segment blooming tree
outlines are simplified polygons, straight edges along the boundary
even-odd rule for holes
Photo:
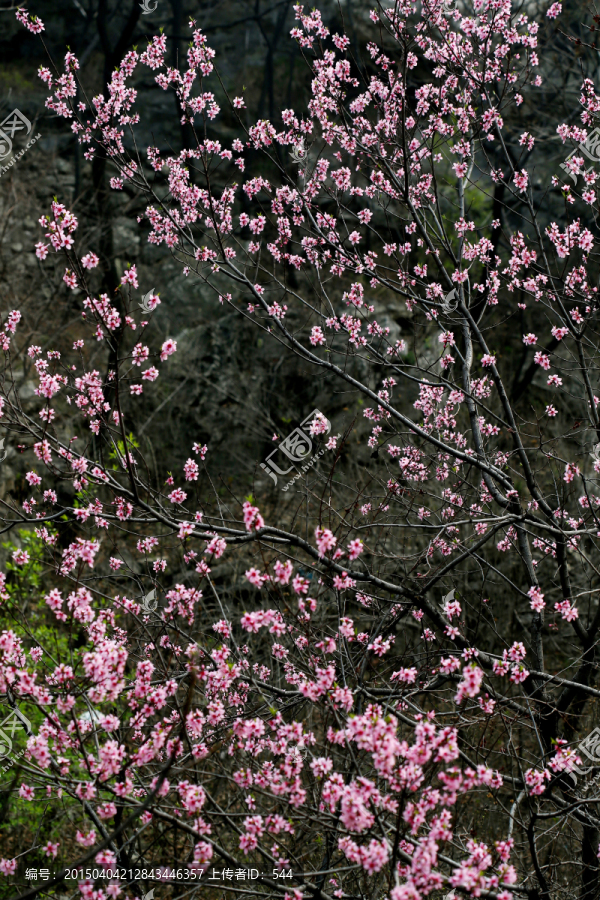
[[[355,446],[332,434],[323,412],[311,419],[310,436],[328,451],[305,482],[302,525],[294,488],[287,492],[272,472],[279,503],[271,520],[254,497],[225,511],[211,504],[204,475],[211,448],[196,442],[182,468],[160,459],[160,485],[136,445],[136,397],[151,395],[178,343],[171,335],[156,344],[149,323],[161,298],[151,295],[139,313],[137,267],[125,268],[116,298],[97,290],[99,255],[78,240],[78,219],[58,197],[40,219],[39,260],[60,267],[82,315],[81,327],[58,347],[29,346],[18,309],[4,317],[0,423],[27,459],[28,499],[3,505],[5,526],[21,533],[0,580],[3,613],[15,623],[0,635],[0,691],[25,732],[18,779],[10,784],[22,807],[44,798],[39,847],[1,860],[0,869],[22,898],[66,883],[87,898],[130,896],[183,881],[189,890],[218,896],[252,879],[252,893],[294,898],[557,897],[577,879],[584,900],[598,897],[599,812],[576,743],[593,724],[600,609],[597,599],[598,483],[598,309],[593,232],[597,177],[576,154],[565,165],[576,187],[554,175],[541,187],[535,174],[536,140],[524,127],[520,107],[543,87],[536,50],[540,23],[560,16],[560,2],[531,17],[502,0],[397,2],[372,9],[366,65],[355,58],[347,34],[331,32],[318,11],[296,6],[292,33],[313,72],[309,107],[282,110],[280,122],[243,123],[244,100],[219,88],[211,46],[192,20],[186,65],[170,68],[164,33],[124,57],[104,95],[76,103],[78,60],[68,51],[62,73],[41,69],[51,111],[64,118],[91,159],[100,153],[114,169],[110,186],[143,195],[150,243],[167,246],[183,270],[273,342],[361,400],[372,464],[365,483],[350,485],[338,473]],[[136,79],[149,68],[159,89],[174,91],[197,145],[178,154],[139,145]],[[596,126],[600,97],[588,79],[581,86],[581,126],[556,122],[567,155]],[[12,361],[26,352],[37,372],[35,415],[22,409]],[[245,577],[221,589],[210,571],[219,559],[237,558]],[[49,880],[28,885],[22,867],[42,852],[53,862]],[[226,146],[211,132],[225,102],[239,130]],[[516,327],[528,367],[516,374],[507,349]],[[32,590],[45,625],[36,631],[22,604]],[[391,300],[404,310],[404,338],[384,314]],[[17,18],[35,34],[44,29],[41,20],[20,9]]]

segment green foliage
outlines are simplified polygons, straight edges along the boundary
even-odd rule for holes
[[[7,590],[10,599],[0,606],[0,631],[17,629],[18,635],[24,635],[23,648],[28,651],[38,646],[55,658],[66,658],[69,653],[69,635],[47,625],[48,609],[43,600],[45,576],[49,573],[45,558],[47,551],[42,539],[32,531],[21,529],[18,533],[18,543],[4,542],[1,547],[10,556],[5,565],[7,576]],[[10,822],[9,834],[30,834],[34,823],[39,825],[37,844],[42,846],[49,840],[60,841],[59,824],[46,818],[47,800],[38,792],[33,801],[25,801],[18,796],[18,787],[23,782],[28,783],[29,779],[23,770],[23,765],[32,766],[23,755],[27,740],[26,731],[18,728],[12,736],[12,748],[9,756],[0,761],[0,804],[0,828]],[[18,708],[29,720],[33,734],[37,734],[45,719],[44,713],[35,704],[19,701]],[[51,862],[40,852],[27,854],[26,865],[51,868]],[[30,559],[23,565],[17,565],[12,559],[12,553],[18,549],[27,552]],[[0,725],[11,713],[11,706],[7,703],[0,705]],[[24,668],[32,672],[33,666],[30,658]],[[14,854],[19,855],[23,848],[18,848]]]
[[[4,542],[1,547],[9,553],[10,557],[6,564],[6,571],[9,576],[9,593],[11,597],[20,590],[20,599],[34,592],[39,592],[43,568],[42,559],[44,551],[43,541],[34,532],[21,528],[18,533],[19,537],[19,546],[9,542]],[[12,554],[19,549],[29,554],[29,561],[23,565],[17,565],[12,559]]]
[[[114,445],[109,451],[109,457],[113,462],[111,469],[116,470],[120,467],[120,461],[126,459],[126,449],[125,444],[122,440],[118,440],[115,447]],[[131,432],[126,436],[127,450],[130,454],[133,449],[139,449],[139,444]]]

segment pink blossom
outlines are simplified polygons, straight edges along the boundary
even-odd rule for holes
[[[315,436],[329,433],[331,425],[328,419],[321,413],[318,411],[310,425],[310,432],[311,436]]]
[[[343,571],[341,575],[335,575],[333,578],[333,584],[336,590],[342,591],[356,587],[356,582],[354,579],[350,578],[347,572]]]
[[[258,530],[264,527],[265,523],[257,507],[253,507],[247,500],[243,505],[244,521],[247,531]]]
[[[48,841],[44,847],[42,848],[44,853],[49,857],[56,858],[60,847],[60,842],[53,843]]]
[[[34,34],[38,34],[45,30],[45,28],[41,19],[35,15],[28,14],[26,10],[19,7],[16,11],[16,17],[28,30]],[[4,874],[9,874],[5,872]]]
[[[334,549],[338,540],[329,529],[317,528],[315,532],[316,542],[320,557],[324,557],[326,553]]]
[[[343,617],[340,621],[339,632],[348,640],[354,640],[354,625],[353,620],[347,617]]]
[[[204,553],[214,555],[215,560],[221,558],[227,547],[226,540],[215,535],[208,543]]]
[[[517,188],[521,193],[525,191],[527,187],[528,183],[528,176],[527,171],[523,170],[519,173],[515,173],[513,179]]]
[[[19,796],[28,801],[32,801],[34,798],[34,788],[26,784],[22,783],[19,790]]]
[[[245,575],[249,582],[259,589],[261,589],[267,578],[259,572],[256,568],[253,567],[245,571]]]
[[[399,681],[404,683],[411,684],[415,682],[419,671],[413,667],[411,668],[403,668],[393,673],[390,680],[393,681]]]
[[[483,672],[477,665],[472,664],[463,668],[463,679],[460,683],[455,698],[455,703],[460,704],[465,697],[475,697],[480,691],[484,675]]]
[[[368,644],[368,649],[373,651],[374,654],[378,656],[383,656],[390,648],[395,641],[395,636],[391,635],[385,641],[380,634],[373,642]]]
[[[15,550],[12,554],[12,558],[16,565],[26,565],[30,559],[28,551],[19,550]]]
[[[135,288],[138,288],[137,271],[136,267],[137,266],[133,265],[125,271],[121,279],[121,284],[125,285],[130,284]]]
[[[364,549],[363,542],[358,538],[351,541],[348,545],[348,558],[353,561],[359,557],[362,553]]]
[[[554,608],[561,613],[562,618],[567,621],[572,621],[578,618],[579,614],[577,607],[573,607],[568,599],[554,603]]]
[[[184,471],[185,477],[187,481],[194,481],[198,479],[199,469],[198,464],[193,460],[190,457],[184,465]]]
[[[551,774],[548,769],[538,770],[530,768],[525,773],[525,781],[529,795],[539,795],[545,792],[545,786],[544,782],[550,780]]]
[[[167,339],[163,344],[161,350],[160,359],[163,361],[167,360],[170,355],[174,354],[177,350],[177,342],[172,339]]]
[[[289,584],[290,579],[293,572],[293,566],[290,560],[287,560],[283,563],[278,560],[274,562],[274,572],[275,570],[274,581],[283,585]]]
[[[540,591],[538,587],[532,586],[527,593],[531,601],[530,605],[532,610],[539,612],[545,607],[544,594]]]
[[[61,841],[81,844],[100,867],[115,866],[114,847],[96,847],[123,816],[174,834],[177,822],[194,837],[185,865],[205,881],[215,842],[257,866],[261,855],[281,872],[305,823],[335,841],[321,889],[337,900],[354,891],[412,900],[451,894],[511,900],[507,887],[530,876],[527,840],[511,866],[512,838],[488,845],[470,833],[467,812],[504,782],[483,760],[490,750],[501,760],[511,738],[501,722],[526,702],[531,679],[525,637],[503,614],[504,596],[482,597],[520,560],[519,527],[526,530],[540,584],[555,576],[564,540],[575,574],[573,597],[583,597],[600,504],[591,472],[600,471],[594,442],[570,431],[571,417],[595,420],[594,323],[598,292],[590,257],[595,240],[576,204],[594,205],[598,178],[582,154],[600,108],[592,79],[582,78],[579,121],[558,124],[567,172],[584,180],[583,190],[549,175],[564,202],[543,224],[560,263],[550,275],[528,224],[529,173],[497,160],[508,114],[522,167],[539,150],[525,120],[540,85],[543,10],[512,9],[509,2],[431,3],[380,4],[361,51],[368,64],[363,84],[350,35],[331,34],[321,11],[295,4],[292,36],[310,65],[309,100],[256,123],[238,96],[220,126],[214,49],[194,20],[179,53],[169,53],[166,33],[150,36],[145,49],[128,48],[90,99],[78,90],[76,56],[40,71],[49,112],[67,120],[87,166],[97,154],[110,161],[109,184],[133,190],[138,218],[154,250],[181,265],[181,275],[215,290],[216,318],[205,308],[209,339],[229,334],[229,317],[244,316],[242,393],[250,377],[246,470],[258,464],[268,410],[256,416],[251,378],[262,356],[274,379],[258,406],[292,418],[351,389],[345,434],[329,437],[333,423],[316,410],[302,426],[318,445],[304,493],[280,495],[281,480],[236,510],[234,497],[254,489],[243,473],[229,486],[219,458],[196,492],[208,445],[191,441],[217,427],[217,447],[228,440],[229,412],[217,415],[231,347],[218,350],[204,405],[174,436],[173,455],[152,453],[152,428],[165,429],[185,394],[152,384],[178,345],[138,314],[138,272],[128,266],[116,294],[101,293],[100,264],[74,214],[56,199],[41,218],[37,260],[59,253],[53,276],[78,317],[44,347],[36,299],[2,317],[0,334],[7,375],[0,404],[18,482],[3,498],[15,530],[0,581],[0,601],[26,618],[0,634],[0,691],[34,717],[22,771],[38,773],[17,799],[80,809]],[[145,82],[175,95],[182,125],[198,135],[183,147],[143,145],[154,130],[138,87]],[[553,773],[574,771],[579,759],[561,740],[544,756],[533,733],[520,751],[527,792],[542,797]],[[435,218],[445,175],[466,180],[473,163],[472,134],[494,151],[476,154],[484,178],[467,185],[466,209],[450,223],[451,244],[441,239]],[[551,630],[579,624],[575,599],[554,600],[545,642],[549,668],[575,672],[566,637],[556,658]],[[532,361],[542,384],[521,398],[514,423],[508,406],[522,327],[543,331],[521,335],[525,370]],[[516,216],[487,224],[475,194],[486,179],[509,192]],[[527,454],[543,494],[524,498],[515,452],[524,437]],[[83,900],[118,900],[120,879],[88,880],[79,885]],[[41,566],[40,647],[27,628],[27,596]],[[452,569],[472,580],[464,600],[435,597]],[[560,852],[561,809],[555,819],[534,822],[536,835]],[[288,351],[303,356],[296,408],[286,406],[290,393]],[[211,782],[226,775],[222,817],[206,811]],[[504,359],[483,344],[508,315]],[[476,91],[484,79],[500,83],[502,100],[481,105]],[[513,800],[505,790],[503,819],[479,826],[480,837],[505,830]],[[469,303],[468,322],[446,297],[450,279]],[[571,455],[557,499],[547,499],[561,455]],[[141,603],[151,579],[162,602],[152,617]],[[527,596],[536,614],[546,606],[534,577]],[[286,900],[302,900],[302,884],[290,884],[277,880]],[[569,358],[582,339],[591,377]],[[482,753],[460,754],[458,727]],[[34,32],[44,27],[22,9],[18,21]],[[131,436],[140,441],[139,462],[121,444]],[[53,858],[60,849],[43,835],[39,852]],[[561,392],[560,405],[549,403],[544,387]],[[510,510],[522,500],[524,521],[514,521]],[[458,371],[465,350],[473,378]],[[16,860],[1,860],[0,871],[16,872]],[[127,259],[118,231],[115,258]],[[132,154],[132,128],[143,143]],[[264,331],[261,352],[251,329]]]
[[[541,352],[536,352],[534,356],[534,362],[538,365],[540,365],[543,369],[548,370],[550,367],[550,359],[548,355]]]

